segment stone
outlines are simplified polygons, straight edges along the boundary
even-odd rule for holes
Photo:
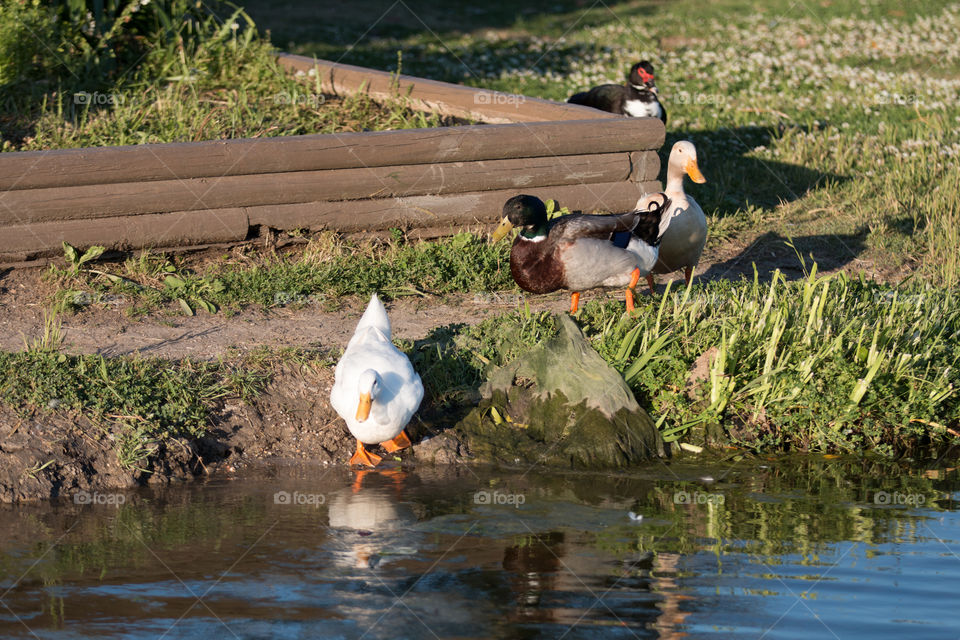
[[[556,317],[558,334],[515,360],[488,373],[488,381],[481,386],[481,402],[456,427],[459,438],[466,443],[476,461],[509,464],[539,464],[577,468],[623,468],[663,454],[663,442],[651,418],[637,403],[632,392],[618,372],[608,365],[590,345],[572,318],[565,314]]]

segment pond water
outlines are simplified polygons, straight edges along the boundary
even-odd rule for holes
[[[51,638],[628,638],[678,637],[755,638],[956,638],[960,632],[960,526],[957,475],[953,469],[807,457],[745,460],[705,466],[654,463],[624,474],[582,474],[526,470],[393,468],[361,473],[342,468],[280,467],[251,476],[120,494],[80,494],[76,501],[0,507],[0,636]]]

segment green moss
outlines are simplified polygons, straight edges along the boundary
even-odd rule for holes
[[[484,401],[456,426],[475,458],[488,462],[538,464],[584,468],[626,467],[662,453],[662,446],[655,426],[646,412],[637,405],[632,393],[618,373],[607,365],[586,341],[569,315],[556,316],[557,334],[504,366],[492,370],[483,389]]]

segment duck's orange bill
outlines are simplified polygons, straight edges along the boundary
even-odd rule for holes
[[[505,217],[504,217],[498,227],[494,231],[491,236],[492,242],[497,242],[504,238],[513,228],[513,224]]]
[[[365,421],[369,416],[371,408],[371,397],[369,393],[361,393],[360,396],[356,415],[356,419],[359,423]]]
[[[706,179],[700,171],[696,160],[692,158],[686,162],[685,171],[693,181],[697,183],[705,183]]]

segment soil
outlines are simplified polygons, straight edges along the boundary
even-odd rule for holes
[[[196,441],[176,440],[160,443],[145,468],[123,468],[117,459],[114,433],[92,423],[84,416],[59,411],[22,414],[8,407],[0,407],[0,502],[85,495],[81,492],[121,489],[142,484],[176,482],[211,472],[238,473],[264,460],[288,459],[319,464],[346,464],[355,444],[328,402],[334,371],[289,366],[277,372],[267,390],[250,404],[225,404],[214,411],[207,436]],[[98,305],[71,316],[62,316],[63,352],[119,356],[137,354],[174,360],[184,358],[213,359],[266,346],[277,347],[344,348],[367,302],[353,297],[332,312],[311,304],[302,308],[247,309],[233,315],[201,313],[190,318],[167,309],[136,320],[125,316],[120,308]],[[461,323],[472,324],[515,305],[509,296],[478,299],[471,294],[399,299],[388,304],[395,338],[420,339],[437,326]],[[0,269],[0,350],[18,350],[43,332],[43,310],[52,292],[42,280],[42,268]],[[793,251],[768,234],[746,244],[727,243],[704,255],[699,271],[705,279],[753,277],[753,262],[765,278],[777,267],[794,279],[803,275]],[[448,433],[439,433],[416,418],[409,431],[417,445],[401,454],[403,458],[438,463],[462,462],[470,453]],[[872,265],[829,245],[829,238],[823,245],[803,248],[804,254],[813,253],[822,273],[843,269],[865,272],[877,278],[896,280],[898,274],[876,272]],[[535,310],[567,311],[569,298],[561,293],[529,298]],[[598,291],[585,294],[581,302],[600,295],[622,296]],[[659,276],[660,291],[666,278]]]

